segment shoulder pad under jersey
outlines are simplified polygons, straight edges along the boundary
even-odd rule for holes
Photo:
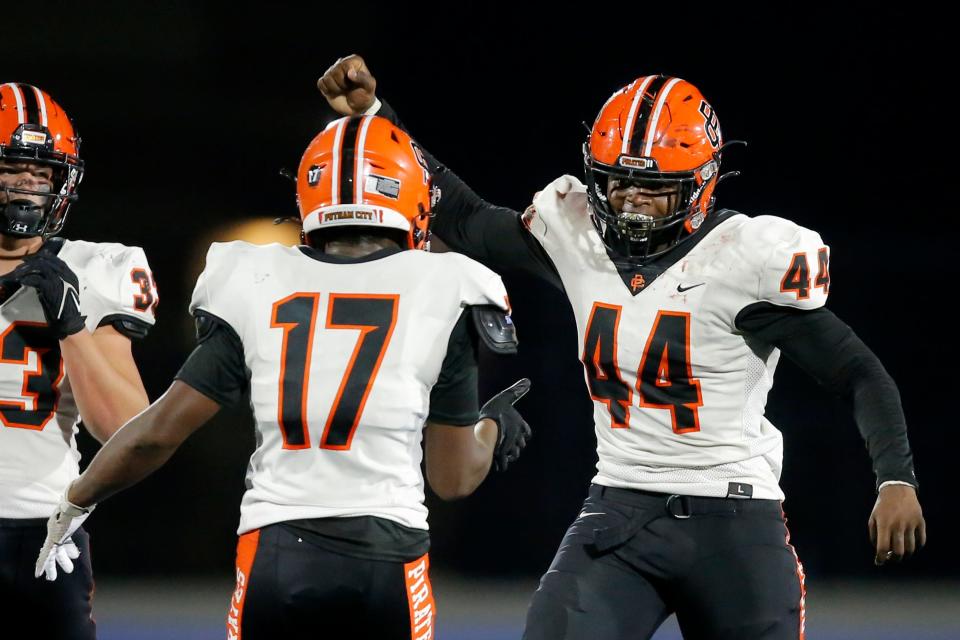
[[[493,353],[499,355],[517,354],[518,341],[516,328],[509,314],[498,307],[493,305],[478,305],[470,307],[475,329],[485,346]]]

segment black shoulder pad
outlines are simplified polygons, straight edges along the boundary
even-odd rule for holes
[[[203,310],[196,310],[194,313],[197,343],[202,343],[212,335],[215,329],[220,328],[225,329],[232,339],[234,339],[238,345],[242,345],[242,341],[234,328],[228,322],[217,316]]]
[[[477,305],[470,308],[476,331],[487,348],[496,355],[505,355],[517,353],[518,341],[516,329],[510,316],[496,305]]]
[[[195,314],[195,321],[196,339],[198,344],[207,339],[221,322],[218,317],[198,310]]]
[[[98,326],[104,326],[109,325],[123,335],[132,340],[139,340],[144,338],[148,335],[151,325],[145,322],[129,316],[120,314],[108,315],[101,320]]]

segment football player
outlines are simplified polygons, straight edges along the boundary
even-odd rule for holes
[[[153,324],[157,293],[143,250],[118,244],[75,241],[54,237],[62,229],[85,168],[79,154],[80,141],[66,112],[44,91],[28,84],[0,84],[0,423],[0,601],[34,636],[48,638],[94,638],[95,626],[91,613],[93,587],[88,536],[83,529],[76,530],[42,569],[50,581],[59,571],[68,574],[55,582],[33,579],[34,548],[44,540],[46,518],[79,472],[75,437],[81,414],[85,428],[102,444],[128,419],[145,408],[149,402],[131,352],[131,339],[143,338]]]
[[[782,435],[764,416],[764,405],[781,352],[851,405],[876,473],[878,498],[868,523],[878,563],[911,555],[926,539],[899,391],[876,357],[845,324],[824,307],[830,287],[830,250],[816,233],[776,216],[751,217],[713,205],[724,142],[714,108],[689,81],[665,76],[642,76],[614,93],[603,106],[584,146],[586,185],[570,175],[561,177],[540,191],[524,214],[487,204],[428,154],[442,198],[437,206],[436,234],[450,246],[498,270],[525,269],[562,288],[574,309],[587,385],[593,402],[599,462],[584,508],[567,533],[529,608],[525,639],[648,639],[669,614],[675,612],[686,638],[802,638],[804,634],[804,574],[790,542],[781,506]],[[375,98],[375,81],[361,58],[353,56],[335,62],[317,85],[339,113],[378,113],[397,121],[395,113]]]
[[[163,397],[125,426],[94,458],[49,521],[49,534],[37,564],[38,572],[95,504],[148,475],[164,463],[183,440],[220,410],[248,393],[255,417],[257,445],[249,463],[238,534],[236,585],[227,620],[229,638],[314,638],[318,634],[352,638],[426,640],[433,637],[435,610],[429,576],[427,510],[424,505],[421,440],[425,441],[426,473],[433,491],[446,500],[470,495],[494,465],[505,470],[530,438],[530,429],[512,406],[530,387],[527,379],[493,397],[477,412],[477,344],[482,343],[496,353],[514,353],[516,341],[505,290],[498,275],[460,254],[425,252],[431,213],[431,179],[420,153],[408,135],[383,118],[369,116],[338,119],[314,139],[303,156],[296,179],[305,245],[294,247],[236,242],[212,245],[189,306],[197,321],[199,344]]]

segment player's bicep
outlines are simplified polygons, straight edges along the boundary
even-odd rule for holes
[[[494,205],[481,198],[453,172],[438,163],[431,166],[435,186],[439,187],[440,197],[436,205],[436,216],[433,229],[437,236],[453,249],[471,257],[498,272],[521,270],[554,281],[556,270],[543,249],[524,224],[522,216],[519,212],[510,208]]]
[[[99,352],[103,355],[104,359],[122,378],[140,392],[145,407],[148,402],[148,397],[135,361],[133,357],[130,338],[120,332],[113,326],[108,324],[99,327],[93,333],[93,338]]]
[[[240,339],[228,324],[215,317],[198,310],[197,314],[198,336],[198,344],[176,376],[176,379],[188,385],[222,406],[232,406],[240,403],[249,387],[249,372],[247,368]]]
[[[471,315],[468,309],[463,311],[457,322],[448,341],[447,350],[438,379],[431,390],[428,421],[438,423],[461,426],[472,426],[478,421],[479,413],[477,343],[470,330]]]
[[[498,272],[522,270],[547,280],[557,286],[561,286],[555,267],[545,252],[523,223],[521,214],[513,209],[492,204],[483,199],[456,174],[441,162],[422,145],[417,143],[426,163],[439,197],[434,207],[435,216],[431,230],[445,245],[478,261]],[[384,100],[378,113],[409,133],[388,103]]]

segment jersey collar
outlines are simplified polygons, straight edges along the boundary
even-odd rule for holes
[[[737,213],[728,209],[723,209],[707,217],[705,223],[693,234],[674,248],[651,262],[644,265],[635,265],[616,260],[608,248],[607,253],[628,290],[635,296],[645,290],[654,280],[684,257],[712,231],[717,226]]]
[[[387,257],[404,250],[398,247],[385,248],[363,256],[357,257],[349,257],[336,255],[325,253],[307,245],[299,245],[298,248],[304,255],[321,262],[336,264],[352,264],[369,262]]]

